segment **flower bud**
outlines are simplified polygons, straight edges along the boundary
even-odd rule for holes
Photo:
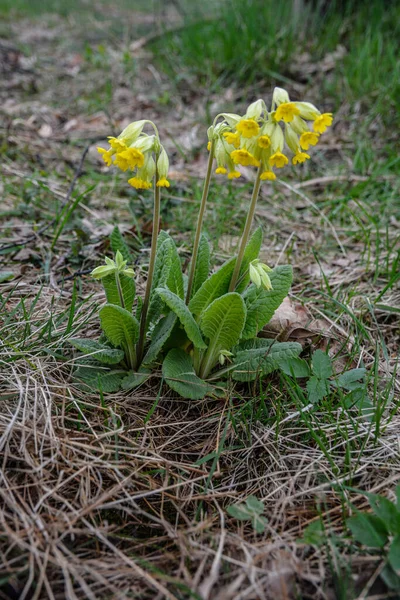
[[[131,123],[124,129],[118,137],[118,139],[124,140],[128,146],[132,144],[140,135],[147,120],[140,120]]]
[[[258,120],[260,117],[262,113],[264,107],[264,103],[262,99],[258,99],[258,100],[249,105],[246,112],[245,118],[247,119],[251,119]]]
[[[162,145],[160,154],[157,161],[157,165],[158,177],[161,179],[167,178],[168,174],[169,167],[169,163],[168,156],[163,146]]]
[[[273,93],[272,104],[276,106],[278,106],[283,103],[287,103],[290,102],[289,95],[285,89],[279,87],[275,87]]]

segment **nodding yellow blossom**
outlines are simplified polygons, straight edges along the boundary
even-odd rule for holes
[[[259,132],[260,128],[257,122],[253,119],[242,119],[236,126],[236,130],[245,138],[251,138],[257,136]]]
[[[319,133],[324,133],[328,127],[332,126],[333,118],[332,113],[324,113],[318,116],[315,118],[313,125],[314,132]]]
[[[110,136],[107,137],[108,141],[112,149],[116,152],[121,152],[127,149],[127,146],[124,140]]]
[[[97,147],[97,151],[101,154],[102,158],[107,166],[110,167],[112,163],[112,158],[113,152],[110,150],[106,151],[105,149],[101,147]]]
[[[211,149],[211,141],[208,141],[207,145],[207,149],[209,153]]]
[[[228,173],[228,179],[232,180],[233,179],[239,178],[241,177],[241,173],[240,172],[236,170],[233,170]]]
[[[276,176],[274,172],[270,171],[267,170],[267,171],[262,172],[260,176],[260,179],[264,181],[265,180],[272,181],[276,180]]]
[[[156,182],[156,186],[159,187],[170,187],[170,183],[165,177]]]
[[[278,151],[272,155],[269,159],[269,164],[278,168],[282,168],[286,165],[287,165],[289,161],[287,157],[282,153],[282,152]]]
[[[232,151],[230,155],[232,159],[235,164],[239,164],[243,166],[251,166],[249,165],[255,166],[256,160],[252,154],[247,150],[243,148]]]
[[[133,177],[128,180],[128,183],[133,187],[137,189],[148,189],[152,187],[152,183],[144,180],[138,177]]]
[[[215,171],[216,174],[225,174],[227,173],[227,169],[224,167],[218,167]]]
[[[279,105],[275,113],[275,118],[277,122],[283,120],[286,124],[292,121],[294,117],[300,114],[300,110],[295,103],[291,102],[286,102]]]
[[[141,151],[134,147],[131,147],[121,152],[117,153],[117,158],[121,157],[122,159],[126,160],[127,164],[128,164],[129,168],[134,169],[137,167],[139,168],[143,167],[145,159],[144,155]]]
[[[226,132],[223,135],[227,143],[233,145],[236,149],[239,147],[240,143],[240,133]]]
[[[310,157],[307,153],[301,152],[299,152],[295,154],[295,155],[292,159],[293,166],[299,163],[303,163],[307,160],[311,158]]]
[[[314,146],[318,143],[319,137],[317,133],[309,131],[308,131],[301,134],[299,142],[302,149],[307,150],[309,149],[310,145]]]
[[[271,140],[269,136],[267,135],[261,135],[258,139],[258,146],[261,148],[266,149],[270,148],[271,144]]]
[[[128,170],[129,166],[130,166],[128,161],[127,158],[122,156],[122,153],[118,153],[120,154],[116,154],[114,163],[118,168],[124,172]]]

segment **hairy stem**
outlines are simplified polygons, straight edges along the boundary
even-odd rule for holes
[[[139,338],[137,346],[137,361],[140,366],[142,360],[145,342],[147,314],[148,310],[154,272],[157,244],[157,240],[159,231],[160,209],[160,188],[155,184],[158,180],[158,173],[156,172],[154,183],[154,197],[153,220],[153,225],[151,247],[150,258],[145,295],[141,312],[140,328],[139,333]]]
[[[262,171],[261,166],[257,172],[256,180],[255,181],[250,204],[241,241],[235,266],[232,276],[229,288],[229,292],[233,292],[235,290],[243,260],[245,250],[249,237],[254,215],[259,193],[261,183],[260,176]]]
[[[212,171],[212,167],[214,155],[214,141],[212,141],[209,156],[205,181],[201,201],[197,222],[196,230],[192,254],[192,258],[188,280],[188,284],[186,298],[187,305],[190,301],[194,278],[199,246],[205,210],[209,189]]]

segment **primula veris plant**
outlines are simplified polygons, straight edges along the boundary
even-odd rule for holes
[[[127,126],[118,137],[108,137],[109,148],[97,148],[107,166],[114,166],[129,174],[128,183],[138,190],[153,189],[154,196],[152,241],[144,297],[136,295],[135,274],[130,265],[129,251],[117,229],[113,234],[111,245],[115,253],[114,260],[105,257],[105,264],[94,269],[91,276],[103,282],[107,303],[98,311],[103,334],[100,341],[73,338],[72,344],[85,354],[76,373],[80,379],[107,392],[136,387],[161,368],[164,381],[182,397],[198,399],[218,392],[227,377],[235,381],[252,381],[275,370],[301,352],[300,344],[256,337],[288,294],[292,280],[291,266],[270,267],[258,259],[263,237],[260,228],[251,233],[254,214],[261,184],[275,180],[280,169],[291,163],[296,166],[310,159],[309,148],[317,144],[321,135],[332,122],[331,113],[322,113],[309,102],[292,102],[284,89],[275,88],[270,112],[261,98],[251,104],[244,115],[221,113],[208,130],[208,163],[188,274],[184,277],[180,258],[172,238],[159,228],[161,189],[170,186],[168,178],[169,161],[155,125],[149,120],[136,121]],[[234,180],[241,176],[240,166],[256,167],[255,182],[237,255],[225,262],[217,271],[210,273],[211,249],[202,228],[212,173]]]

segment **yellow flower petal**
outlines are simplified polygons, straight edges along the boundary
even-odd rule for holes
[[[251,138],[258,135],[260,128],[257,122],[253,119],[243,119],[236,125],[236,129],[244,138]]]
[[[300,111],[293,102],[287,102],[279,105],[275,113],[275,118],[277,122],[282,120],[286,123],[291,122],[295,116],[300,114]]]
[[[243,166],[254,166],[256,161],[252,154],[243,148],[232,151],[230,155],[232,159],[235,164],[240,164]]]
[[[227,173],[227,169],[223,167],[218,167],[215,171],[216,174],[225,174]]]
[[[233,179],[241,177],[241,173],[239,171],[233,170],[235,171],[230,171],[228,174],[228,179]]]
[[[152,186],[151,182],[148,182],[141,179],[137,177],[134,177],[130,179],[129,178],[128,182],[131,186],[137,189],[148,189],[152,187]]]
[[[313,126],[314,132],[319,133],[323,133],[325,132],[327,128],[331,126],[333,121],[332,113],[323,113],[314,120]]]
[[[104,161],[107,166],[110,167],[112,163],[112,154],[111,150],[106,151],[105,149],[101,147],[97,147],[97,151],[101,154]]]
[[[227,142],[227,143],[232,145],[236,148],[238,148],[240,144],[240,135],[239,133],[225,132],[223,135]]]
[[[293,165],[300,164],[298,163],[303,163],[307,160],[311,158],[310,157],[307,153],[302,152],[298,152],[293,158],[292,161]]]
[[[278,168],[282,168],[286,165],[287,165],[289,161],[287,157],[282,153],[278,151],[270,157],[269,162],[270,165]]]
[[[267,180],[272,181],[276,180],[276,174],[271,171],[265,171],[260,175],[260,179],[263,180]]]
[[[264,149],[268,149],[271,145],[271,140],[269,136],[267,135],[261,135],[258,140],[258,146]]]
[[[300,139],[300,145],[302,149],[307,150],[309,149],[310,145],[315,146],[318,142],[319,136],[317,133],[309,131],[310,132],[305,132],[301,134]]]
[[[162,178],[157,182],[156,186],[159,187],[170,187],[170,183],[166,178]]]

